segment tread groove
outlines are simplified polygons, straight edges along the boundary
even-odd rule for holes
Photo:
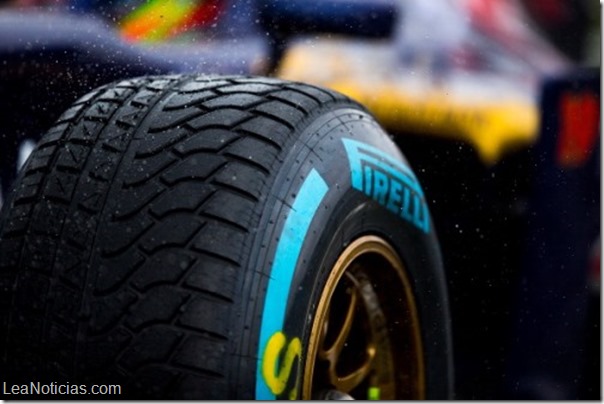
[[[212,220],[229,228],[235,229],[242,232],[246,234],[249,233],[249,229],[246,227],[238,223],[218,215],[202,211],[199,214],[200,217]]]
[[[237,261],[225,256],[218,253],[195,247],[191,248],[199,253],[211,258],[214,258],[225,262],[229,264],[237,267],[241,267],[241,264]]]
[[[244,134],[246,136],[251,137],[255,139],[263,142],[270,146],[271,146],[279,151],[283,150],[282,149],[282,146],[276,141],[266,137],[260,135],[249,130],[241,128],[236,128],[237,132],[240,133]]]
[[[227,151],[222,154],[229,157],[228,158],[234,161],[248,165],[253,167],[261,171],[266,175],[270,175],[270,171],[263,165],[257,162],[237,155]]]
[[[213,179],[211,183],[217,186],[222,190],[229,192],[242,197],[250,201],[255,203],[259,202],[260,198],[259,198],[250,192],[242,189],[230,184],[227,184],[216,179]]]
[[[295,126],[289,121],[287,120],[272,114],[262,111],[255,110],[254,113],[259,116],[263,116],[264,117],[278,122],[285,126],[291,131],[295,130]]]

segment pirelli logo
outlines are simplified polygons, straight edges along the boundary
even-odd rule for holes
[[[415,175],[405,164],[380,150],[365,143],[350,139],[342,139],[349,161],[352,187],[368,196],[393,213],[414,225],[427,234],[430,230],[430,222],[428,210],[423,192]]]

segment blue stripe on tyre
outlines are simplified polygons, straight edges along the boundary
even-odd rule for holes
[[[269,340],[274,334],[282,331],[284,322],[286,308],[293,276],[306,235],[317,210],[328,190],[327,184],[316,170],[312,170],[302,185],[295,199],[280,236],[269,277],[267,291],[265,298],[260,334],[256,386],[256,399],[261,400],[275,399],[275,395],[269,388],[262,375],[262,360]]]

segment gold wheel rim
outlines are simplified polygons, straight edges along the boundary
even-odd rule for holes
[[[329,275],[319,300],[309,339],[305,367],[302,394],[303,399],[319,398],[322,391],[335,390],[358,399],[425,399],[425,377],[419,318],[410,282],[401,259],[389,243],[377,236],[363,236],[346,247],[337,260]],[[387,293],[388,289],[395,292]]]

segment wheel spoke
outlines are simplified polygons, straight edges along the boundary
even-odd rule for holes
[[[335,366],[338,361],[338,358],[345,345],[354,321],[355,312],[357,308],[358,293],[355,287],[351,294],[346,314],[341,328],[336,336],[335,340],[329,348],[324,349],[319,352],[321,359],[327,360],[330,364],[330,368],[334,368],[335,372]]]
[[[363,364],[353,371],[345,375],[337,377],[337,381],[334,383],[337,390],[345,392],[350,392],[362,382],[370,373],[372,369],[373,360],[375,356],[376,351],[374,346],[370,345],[367,349],[367,357]]]

